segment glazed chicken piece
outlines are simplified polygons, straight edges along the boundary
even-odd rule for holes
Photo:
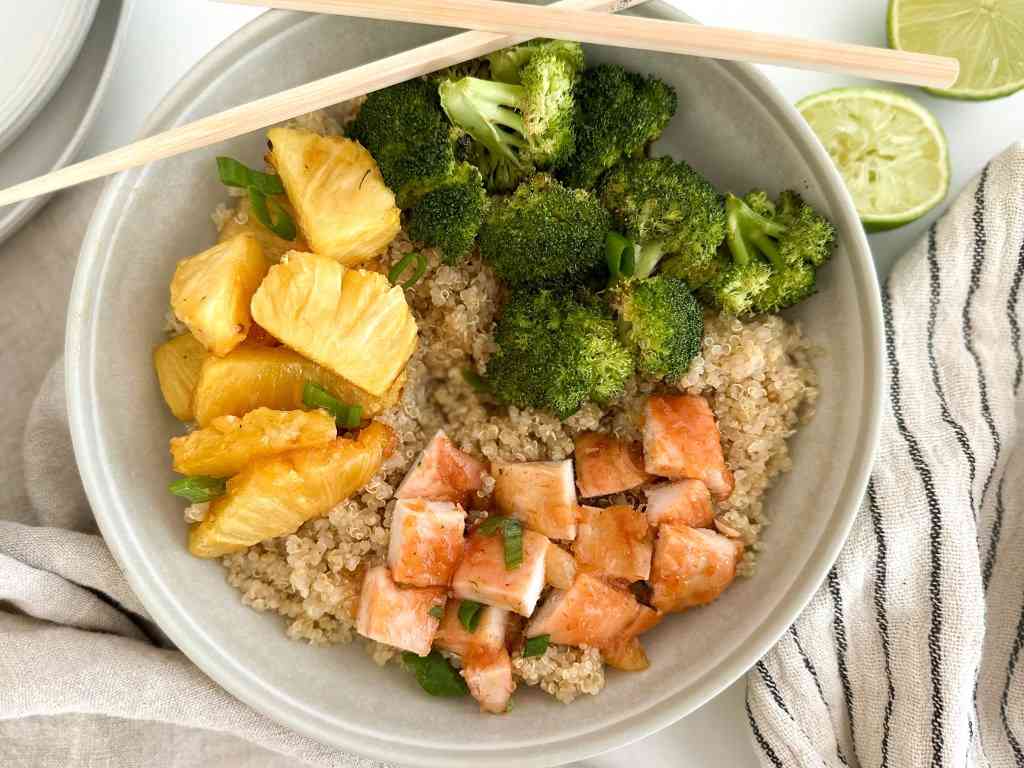
[[[607,495],[633,489],[654,479],[644,471],[644,460],[641,445],[620,440],[610,435],[594,432],[583,432],[575,439],[575,455],[576,481],[581,499]]]
[[[423,656],[429,655],[440,620],[433,615],[444,608],[447,591],[443,588],[404,588],[395,583],[388,569],[382,565],[368,570],[364,576],[357,615],[356,631],[364,637]]]
[[[485,466],[475,458],[457,448],[443,430],[439,430],[421,454],[396,491],[396,499],[419,498],[468,505],[472,494],[481,488]]]
[[[712,530],[664,523],[659,527],[651,573],[652,603],[657,610],[663,612],[681,611],[713,602],[735,578],[737,565],[743,550],[743,545]]]
[[[641,604],[635,620],[624,630],[619,638],[601,649],[602,657],[609,666],[624,671],[641,671],[649,667],[649,662],[639,636],[658,624],[662,618],[663,614]]]
[[[492,463],[491,473],[495,479],[494,498],[499,510],[522,521],[527,527],[553,539],[572,540],[576,535],[576,511],[577,507],[572,460],[537,462],[509,463],[496,461]]]
[[[564,645],[604,647],[610,645],[636,620],[640,605],[629,591],[612,585],[595,575],[580,573],[569,590],[553,590],[527,626],[526,637],[550,634],[550,642]]]
[[[479,703],[482,711],[497,714],[507,713],[510,700],[515,688],[510,657],[506,649],[502,648],[497,651],[485,654],[471,655],[464,659],[463,668],[461,673],[469,688],[471,694]]]
[[[550,543],[546,537],[530,530],[523,530],[523,557],[521,565],[510,570],[505,566],[503,534],[486,535],[476,532],[466,539],[463,557],[456,570],[452,582],[452,591],[456,597],[510,610],[527,617],[532,614],[545,583],[545,565],[546,553]]]
[[[649,523],[654,527],[663,523],[671,523],[700,528],[710,527],[714,518],[714,513],[710,492],[701,480],[684,479],[676,482],[656,486],[645,489],[647,500],[646,514]]]
[[[438,586],[446,588],[463,553],[465,513],[461,506],[445,501],[428,501],[421,499],[400,499],[394,508],[388,554],[388,564],[396,582],[419,587]]]
[[[607,576],[632,582],[648,579],[652,555],[652,532],[644,515],[628,506],[616,506],[605,508],[582,506],[579,510],[578,536],[572,545],[576,563],[580,571],[601,573]]]
[[[719,430],[710,406],[705,398],[692,395],[653,395],[648,398],[645,409],[645,423],[643,439],[646,471],[652,474],[677,479],[686,478],[702,480],[714,497],[720,501],[729,497],[734,487],[734,479],[724,460]]]
[[[567,590],[571,587],[577,573],[577,563],[572,554],[556,544],[552,541],[548,548],[545,563],[545,578],[548,585]]]
[[[462,604],[462,600],[452,599],[447,602],[444,615],[434,639],[435,647],[453,653],[465,658],[475,654],[492,653],[505,648],[505,639],[510,619],[509,611],[492,606],[484,606],[479,610],[477,627],[474,632],[469,632],[462,623],[459,617],[459,611]]]

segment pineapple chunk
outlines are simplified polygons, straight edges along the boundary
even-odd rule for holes
[[[300,449],[274,456],[256,459],[227,483],[227,493],[213,502],[206,518],[192,528],[189,537],[189,551],[197,557],[212,558],[239,551],[264,540],[292,533],[306,521],[324,514],[367,483],[377,472],[394,447],[394,435],[388,426],[375,422],[359,433],[356,440],[340,438],[325,445]]]
[[[355,265],[382,253],[400,230],[400,212],[392,192],[385,184],[379,168],[370,153],[356,141],[335,136],[322,136],[310,131],[292,128],[274,128],[267,133],[271,149],[267,159],[277,170],[296,213],[298,226],[314,252],[333,258],[346,265]]]
[[[259,407],[241,418],[231,415],[214,418],[209,427],[194,431],[185,436],[172,438],[170,444],[174,471],[186,475],[203,475],[215,477],[229,477],[238,473],[253,459],[296,449],[326,444],[337,437],[336,420],[324,410],[304,411],[278,411]]]
[[[402,372],[416,345],[417,326],[400,287],[392,287],[386,277],[377,273],[347,268],[327,257],[309,253],[289,252],[270,270],[252,299],[252,317],[283,343],[373,395],[382,395]]]
[[[302,392],[306,380],[318,384],[343,403],[361,406],[364,419],[370,417],[392,406],[398,401],[405,378],[404,372],[382,397],[374,396],[354,386],[342,378],[287,348],[259,346],[247,342],[223,358],[209,356],[200,371],[193,401],[195,419],[201,427],[209,426],[215,418],[227,415],[241,416],[260,407],[286,411],[303,408]]]
[[[191,333],[184,333],[157,347],[154,351],[154,363],[161,391],[168,406],[175,417],[182,421],[190,421],[194,419],[193,400],[202,365],[209,355],[205,348]]]
[[[261,223],[254,214],[250,199],[244,196],[240,201],[236,212],[226,220],[219,233],[218,242],[223,243],[240,234],[251,234],[259,242],[265,258],[276,263],[288,250],[297,250],[304,251],[310,248],[300,234],[292,241],[284,240]],[[277,197],[273,200],[282,207],[294,220],[295,216],[294,210],[284,197]]]
[[[171,304],[176,317],[187,325],[197,339],[212,353],[219,356],[226,355],[245,339],[252,321],[249,305],[253,294],[266,274],[269,266],[255,237],[248,235],[238,235],[230,240],[219,244],[197,255],[180,261],[171,283]]]

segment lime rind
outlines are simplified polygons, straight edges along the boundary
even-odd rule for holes
[[[954,86],[948,89],[924,88],[925,92],[940,98],[967,101],[985,101],[1003,98],[1024,89],[1024,75],[1020,78],[1012,80],[996,87],[984,89]],[[925,50],[921,47],[906,47],[900,37],[897,19],[897,9],[901,0],[889,0],[887,11],[887,37],[889,48],[944,55],[954,55],[949,51]],[[1024,3],[1022,3],[1022,12],[1017,25],[1024,31]],[[961,79],[963,79],[965,72],[962,58],[953,56],[961,61]],[[1019,49],[1024,52],[1024,39]]]
[[[905,206],[889,212],[869,211],[865,201],[866,192],[851,180],[850,167],[844,167],[844,159],[829,152],[846,183],[865,229],[870,232],[879,232],[897,228],[918,219],[945,199],[950,185],[951,169],[947,140],[940,124],[930,112],[901,93],[883,88],[861,87],[843,87],[812,94],[799,101],[796,105],[817,135],[822,138],[822,126],[815,126],[813,108],[832,102],[843,104],[853,112],[860,103],[863,113],[873,109],[887,110],[894,113],[901,112],[913,122],[920,144],[928,144],[937,153],[934,162],[924,164],[936,177],[934,188],[928,193],[908,202]]]

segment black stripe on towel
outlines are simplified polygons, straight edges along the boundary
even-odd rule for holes
[[[1009,691],[1016,672],[1016,668],[1024,643],[1024,605],[1022,605],[1020,616],[1016,628],[1016,634],[1009,659],[1007,677],[1000,703],[1000,714],[1003,727],[1014,754],[1016,763],[1018,767],[1024,766],[1024,750],[1012,730],[1007,715]]]
[[[941,542],[942,531],[941,508],[938,502],[931,471],[924,458],[916,438],[907,427],[902,408],[902,386],[896,348],[889,284],[887,280],[882,286],[882,304],[886,338],[885,342],[890,374],[890,400],[898,430],[907,445],[910,456],[924,488],[930,518],[929,537],[930,571],[929,575],[930,621],[928,640],[932,708],[931,727],[932,756],[931,765],[935,768],[942,768],[944,744],[943,723],[945,716],[945,704],[942,692],[942,655],[941,640],[943,621],[943,606],[941,590],[942,549]]]
[[[1010,327],[1012,344],[1016,359],[1016,364],[1014,378],[1014,395],[1018,392],[1024,373],[1024,357],[1021,350],[1021,332],[1017,316],[1017,303],[1019,298],[1022,281],[1024,277],[1024,242],[1022,242],[1018,257],[1018,263],[1011,284],[1010,292],[1007,304],[1007,314]]]
[[[1005,510],[1003,495],[1003,489],[1005,478],[1003,473],[997,488],[995,511],[990,536],[989,545],[982,568],[983,586],[986,592],[994,570],[995,561],[1000,541]]]
[[[933,223],[928,231],[928,241],[927,248],[930,286],[929,313],[927,327],[927,349],[929,366],[932,380],[939,402],[942,419],[953,431],[968,464],[969,476],[968,490],[971,509],[976,521],[979,512],[974,499],[974,489],[976,478],[976,459],[965,430],[952,416],[942,383],[935,353],[935,331],[941,296],[941,280],[937,256],[937,224]]]
[[[852,748],[854,757],[858,756],[855,732],[854,704],[851,685],[848,673],[847,660],[848,649],[842,596],[836,566],[829,570],[827,581],[829,593],[833,602],[833,628],[836,645],[838,671],[848,715]]]
[[[881,767],[886,768],[889,764],[889,746],[891,717],[894,705],[895,693],[892,674],[889,629],[886,605],[887,581],[887,545],[873,478],[869,482],[867,493],[870,512],[877,545],[873,598],[876,611],[876,619],[881,640],[887,688],[887,699],[883,716],[881,750]]]
[[[825,695],[822,687],[815,667],[803,648],[796,625],[796,624],[790,626],[790,633],[793,639],[795,645],[805,667],[811,676],[816,689],[825,707],[829,714],[830,722],[832,713],[831,707]],[[836,741],[837,758],[841,761],[843,765],[848,765],[847,759],[837,736]]]
[[[775,703],[786,715],[793,719],[790,711],[784,701],[776,683],[768,671],[763,659],[757,662],[756,668]]]
[[[994,452],[993,461],[984,483],[979,508],[984,506],[987,496],[999,462],[1001,451],[1001,439],[994,421],[988,396],[987,380],[980,359],[974,345],[974,332],[971,309],[975,295],[980,286],[980,277],[986,254],[987,238],[984,218],[986,197],[985,193],[990,166],[986,165],[981,174],[974,196],[974,210],[972,217],[974,228],[974,248],[968,290],[961,317],[962,334],[965,347],[975,363],[979,392],[981,413],[992,439]],[[983,586],[987,589],[988,579],[983,577]]]
[[[745,704],[746,711],[750,727],[755,740],[771,763],[776,768],[783,768],[783,764],[771,746],[764,737],[759,728],[753,716],[748,699]]]

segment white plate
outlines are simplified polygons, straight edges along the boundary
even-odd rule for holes
[[[0,26],[5,38],[3,64],[0,68],[0,150],[20,135],[52,97],[77,57],[97,10],[99,0],[8,0],[0,5]]]
[[[63,167],[75,157],[94,121],[119,50],[132,0],[103,0],[73,68],[52,98],[25,132],[0,153],[0,188],[4,188]],[[48,197],[37,197],[0,210],[0,242],[11,236],[47,201]]]

